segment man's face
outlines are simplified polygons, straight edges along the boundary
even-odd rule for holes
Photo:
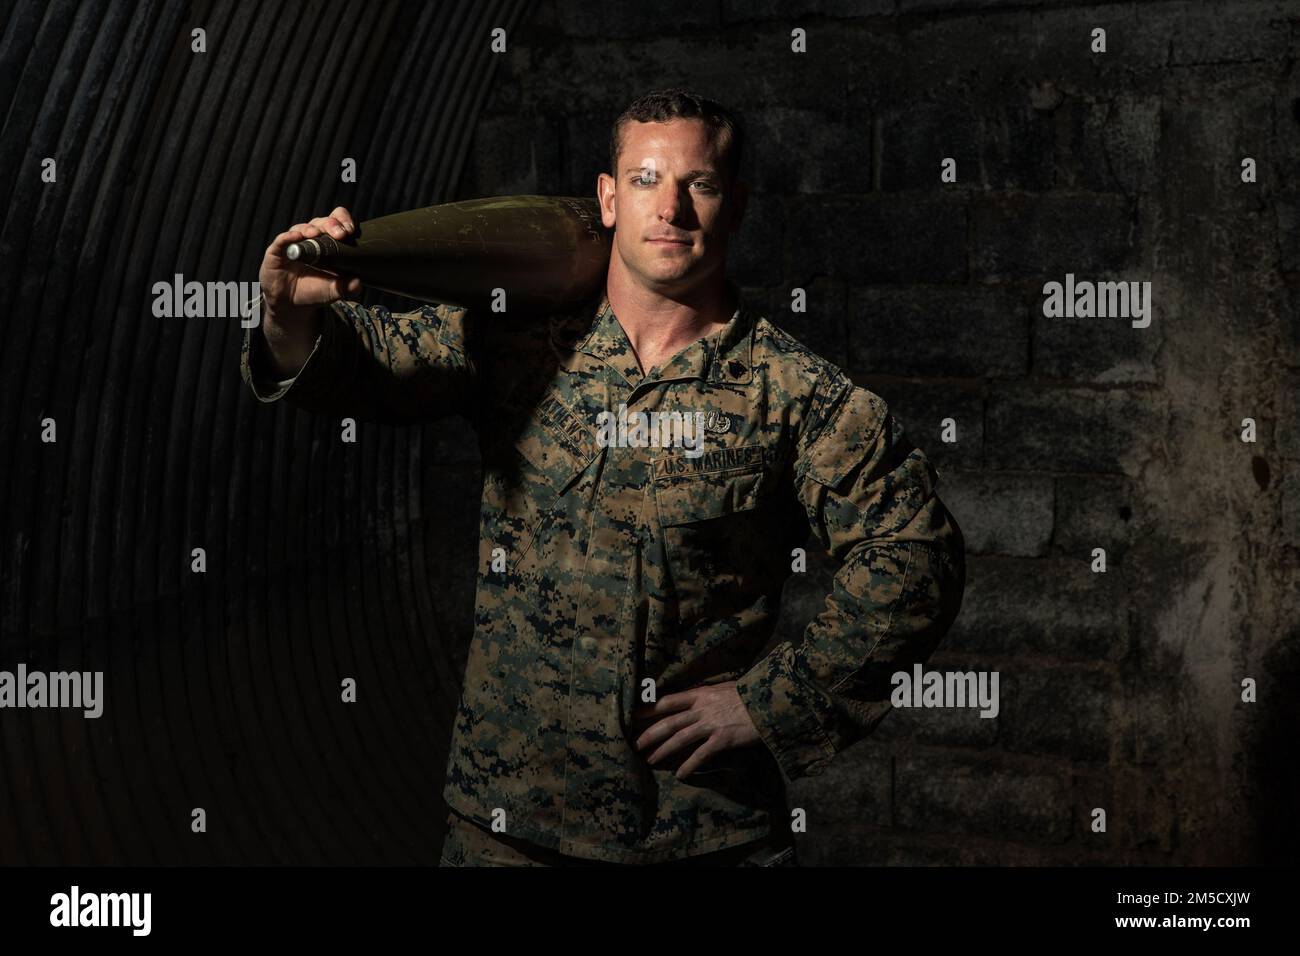
[[[709,128],[702,120],[677,118],[664,123],[625,123],[615,177],[601,173],[597,184],[605,227],[616,227],[613,254],[619,256],[630,274],[647,287],[667,294],[689,290],[725,264],[729,233],[738,229],[744,208],[744,185],[739,183],[729,195],[723,159],[709,139]]]

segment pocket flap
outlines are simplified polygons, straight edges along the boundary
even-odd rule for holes
[[[683,452],[652,458],[653,486],[661,525],[669,526],[713,519],[725,515],[749,510],[757,506],[763,498],[769,472],[766,466],[772,453],[765,445],[753,444],[737,448],[717,449],[692,459]]]

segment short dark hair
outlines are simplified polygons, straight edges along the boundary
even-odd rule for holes
[[[734,183],[739,173],[744,136],[739,120],[730,110],[720,104],[697,93],[679,88],[672,88],[645,93],[632,102],[614,122],[610,136],[610,169],[615,178],[619,177],[617,165],[624,125],[630,121],[645,122],[666,122],[675,118],[694,118],[703,120],[711,129],[711,141],[720,147],[729,184]]]

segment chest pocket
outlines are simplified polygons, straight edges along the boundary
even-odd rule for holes
[[[754,586],[773,575],[777,558],[772,539],[772,504],[777,481],[771,446],[752,444],[712,451],[692,461],[680,453],[652,459],[654,495],[671,582],[683,625],[695,618],[726,616],[752,600]]]
[[[711,450],[696,458],[690,458],[684,452],[652,458],[652,468],[656,505],[661,525],[665,527],[686,525],[745,512],[758,507],[764,498],[769,478],[770,452],[763,444],[750,444],[737,448]]]
[[[530,551],[536,539],[560,505],[560,500],[580,479],[583,473],[595,458],[598,450],[594,437],[581,420],[556,394],[550,392],[533,410],[520,429],[498,449],[496,466],[484,473],[485,489],[491,487],[488,496],[493,503],[498,525],[494,535],[496,546],[506,547],[508,564],[512,571]]]

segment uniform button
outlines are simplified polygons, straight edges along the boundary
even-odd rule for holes
[[[733,359],[729,364],[729,371],[732,377],[739,378],[744,374],[745,369],[742,363]]]
[[[584,636],[579,639],[579,645],[584,652],[592,653],[596,650],[597,642],[595,638],[588,636]]]

